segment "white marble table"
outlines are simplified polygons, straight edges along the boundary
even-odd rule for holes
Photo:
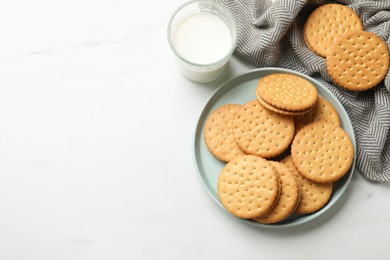
[[[0,8],[0,260],[140,259],[389,259],[388,236],[390,229],[390,185],[370,183],[357,173],[346,194],[332,210],[317,220],[296,228],[284,230],[271,230],[257,229],[235,221],[218,207],[206,193],[196,175],[191,150],[193,129],[201,110],[212,93],[220,83],[255,67],[234,56],[224,76],[214,84],[203,85],[192,83],[178,73],[166,39],[166,26],[170,15],[182,1],[144,1],[104,0],[36,1],[2,1]]]

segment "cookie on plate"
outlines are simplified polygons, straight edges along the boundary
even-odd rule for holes
[[[301,77],[289,74],[272,74],[264,77],[259,80],[256,91],[259,98],[271,106],[281,110],[293,111],[304,111],[313,107],[316,103],[318,96],[318,92],[312,83]]]
[[[327,184],[320,184],[312,182],[301,175],[295,166],[292,159],[291,154],[280,161],[289,167],[293,172],[297,178],[299,184],[300,190],[300,200],[296,209],[294,213],[299,214],[309,214],[317,211],[325,206],[329,200],[331,196],[333,190],[333,186],[331,183]]]
[[[241,156],[245,154],[239,147],[236,143],[233,136],[232,128],[232,124],[234,115],[239,109],[242,105],[234,104],[227,104],[215,109],[207,119],[205,123],[204,130],[204,139],[207,147],[212,154],[218,159],[225,162],[229,162],[235,158]]]
[[[237,217],[247,219],[253,219],[265,214],[274,207],[280,195],[280,179],[278,174],[270,164],[265,159],[251,155],[244,155],[233,160],[226,164],[222,170],[218,179],[217,188],[219,198],[224,208]]]
[[[294,135],[294,125],[293,118],[289,116],[285,116],[271,112],[263,107],[256,99],[243,105],[235,114],[233,122],[233,134],[236,142],[245,153],[259,156],[265,158],[270,158],[278,156],[288,148]]]
[[[285,165],[281,163],[273,161],[268,161],[275,169],[278,173],[281,181],[281,194],[279,199],[275,206],[266,214],[258,218],[253,220],[264,224],[269,224],[279,222],[285,219],[291,215],[295,210],[300,200],[300,190],[297,178],[296,178],[294,173]]]
[[[328,101],[321,97],[320,96],[315,107],[312,111],[309,112],[302,115],[295,116],[294,119],[295,127],[295,131],[297,132],[306,125],[311,123],[314,122],[322,121],[323,122],[327,122],[335,124],[336,126],[340,126],[340,119],[337,111]]]
[[[293,116],[303,115],[313,110],[314,108],[314,106],[308,109],[300,111],[290,111],[277,108],[270,105],[263,100],[261,98],[258,94],[259,93],[256,93],[257,101],[258,99],[259,103],[267,109],[278,114],[284,115]]]
[[[315,122],[303,127],[295,136],[291,146],[291,155],[295,166],[302,175],[313,182],[320,183],[331,183],[336,181],[345,175],[351,166],[354,158],[354,147],[347,133],[341,128],[333,124],[325,122]]]

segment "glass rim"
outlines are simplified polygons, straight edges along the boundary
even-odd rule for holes
[[[238,35],[238,28],[237,23],[233,15],[226,7],[219,3],[215,1],[207,0],[193,0],[179,6],[172,15],[169,21],[167,31],[167,35],[169,44],[172,50],[176,56],[182,61],[186,63],[195,67],[201,67],[205,68],[212,67],[218,65],[223,65],[225,60],[228,60],[234,51],[236,47]],[[208,3],[212,4],[220,9],[224,11],[224,12],[233,22],[233,30],[230,30],[232,34],[232,45],[228,53],[222,58],[214,62],[210,63],[196,63],[189,60],[185,58],[177,51],[171,38],[171,30],[172,24],[174,19],[181,10],[190,5],[197,3]]]

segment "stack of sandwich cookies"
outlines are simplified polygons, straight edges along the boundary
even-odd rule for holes
[[[326,67],[330,77],[334,83],[341,87],[351,91],[362,91],[373,88],[383,80],[389,69],[389,51],[385,42],[373,33],[364,31],[362,23],[358,15],[351,9],[345,6],[338,4],[327,4],[316,8],[307,19],[304,26],[304,37],[308,48],[318,55],[326,58]]]
[[[290,74],[271,74],[260,79],[256,91],[256,95],[257,99],[263,106],[272,111],[279,114],[295,116],[305,114],[313,110],[316,104],[318,96],[316,88],[306,79]]]
[[[249,219],[260,217],[268,212],[274,207],[278,200],[281,192],[281,187],[279,175],[271,165],[270,163],[260,157],[249,155],[245,155],[234,160],[226,164],[222,170],[218,180],[218,195],[223,206],[232,214],[240,218]]]
[[[278,162],[269,161],[279,175],[281,182],[281,194],[278,201],[274,207],[270,211],[264,215],[254,219],[254,221],[259,222],[265,224],[269,224],[279,222],[284,220],[290,216],[296,209],[300,201],[300,189],[298,181],[292,170],[291,170],[286,166]]]
[[[296,116],[305,114],[313,110],[314,106],[308,109],[300,111],[291,111],[279,109],[270,105],[263,100],[259,95],[260,94],[256,93],[256,97],[258,102],[264,107],[268,110],[281,115],[292,116]]]

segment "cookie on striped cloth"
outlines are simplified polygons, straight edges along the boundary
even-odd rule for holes
[[[389,51],[386,43],[376,35],[370,32],[359,31],[355,31],[343,35],[338,38],[330,48],[326,60],[326,67],[330,77],[334,83],[341,87],[351,91],[363,91],[374,87],[382,81],[386,75],[389,69]]]
[[[304,35],[304,39],[309,49],[319,56],[326,57],[329,49],[337,38],[342,35],[351,31],[363,31],[363,25],[358,15],[353,10],[346,6],[339,4],[325,4],[314,10],[307,19],[303,29]]]

